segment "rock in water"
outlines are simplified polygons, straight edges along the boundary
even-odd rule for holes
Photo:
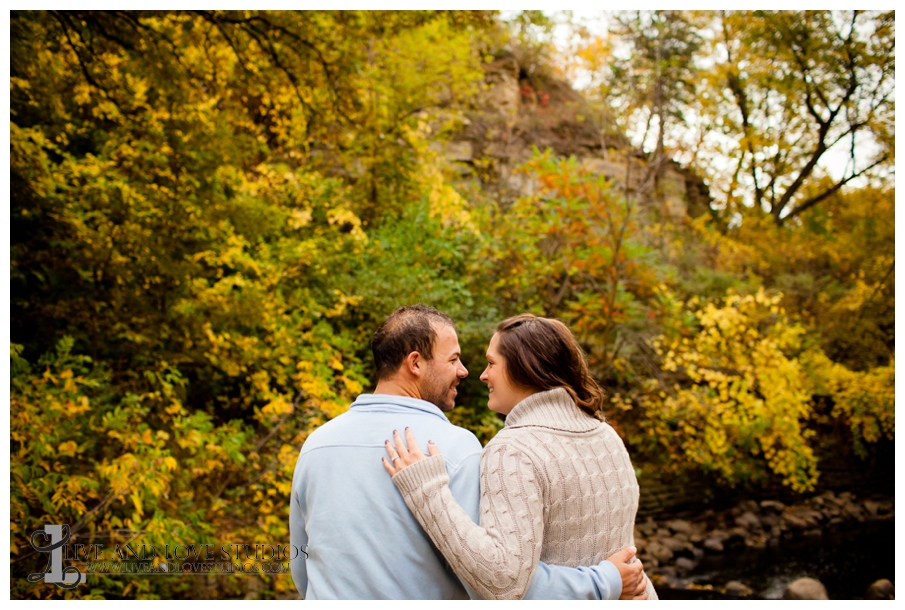
[[[673,559],[674,554],[672,550],[665,546],[661,542],[655,541],[648,546],[648,553],[661,563],[666,563]]]
[[[894,586],[892,582],[887,579],[881,579],[874,582],[868,589],[866,595],[866,599],[873,600],[894,600]]]
[[[686,520],[678,519],[667,521],[666,525],[674,532],[679,533],[684,533],[689,534],[692,530],[692,526],[690,522]]]
[[[739,581],[734,580],[728,582],[725,587],[727,593],[734,595],[741,596],[747,596],[753,593],[752,589]]]
[[[719,538],[715,537],[710,537],[703,541],[703,546],[709,550],[717,552],[721,552],[724,550],[724,546]]]
[[[781,513],[784,510],[785,506],[784,504],[778,501],[772,500],[765,500],[760,503],[760,507],[765,510],[769,510],[777,513]]]
[[[811,578],[801,578],[790,583],[783,594],[782,599],[789,600],[829,600],[825,586],[818,580]]]
[[[748,529],[758,528],[761,527],[761,523],[757,515],[750,511],[747,511],[735,519],[736,525]]]

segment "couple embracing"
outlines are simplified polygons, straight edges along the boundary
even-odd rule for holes
[[[320,427],[307,438],[298,458],[291,487],[290,522],[291,545],[305,549],[290,564],[296,588],[307,599],[658,599],[631,547],[639,494],[636,477],[623,443],[612,428],[596,418],[602,404],[602,392],[590,375],[583,353],[568,328],[559,321],[523,314],[499,323],[487,349],[487,367],[481,376],[489,391],[488,408],[506,416],[505,426],[483,449],[474,434],[451,424],[443,413],[454,409],[458,383],[466,377],[453,320],[435,309],[418,305],[399,308],[382,323],[371,341],[378,377],[375,393],[360,395],[347,412]]]

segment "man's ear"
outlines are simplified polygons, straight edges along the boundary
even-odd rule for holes
[[[410,374],[416,377],[420,377],[423,371],[424,360],[418,351],[414,351],[409,353],[403,361],[403,365]]]

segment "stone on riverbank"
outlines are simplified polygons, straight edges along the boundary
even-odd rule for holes
[[[680,519],[675,519],[667,522],[667,526],[674,532],[679,533],[692,534],[692,524],[688,521]]]
[[[737,526],[732,528],[728,531],[728,537],[726,538],[726,542],[733,544],[743,543],[748,537],[748,529],[744,527]]]
[[[781,502],[773,500],[765,500],[760,502],[760,506],[763,510],[772,511],[777,513],[781,513],[785,509],[785,505]]]
[[[674,553],[678,551],[684,550],[688,545],[687,540],[683,541],[680,537],[668,537],[659,541],[660,543]]]
[[[870,500],[864,501],[864,507],[869,514],[871,518],[876,518],[880,507],[879,503]]]
[[[866,511],[863,510],[862,507],[851,501],[848,501],[844,507],[844,511],[854,519],[860,521],[864,521]]]
[[[761,525],[766,529],[771,528],[780,524],[782,519],[781,515],[777,514],[767,514],[760,518]]]
[[[804,507],[795,507],[785,511],[782,518],[786,525],[798,530],[807,530],[819,527],[820,522],[825,519],[824,515],[818,511]]]
[[[787,600],[828,600],[829,598],[825,586],[818,580],[811,578],[801,578],[790,583],[783,594],[782,599]]]
[[[747,511],[735,519],[736,525],[748,529],[761,527],[761,521],[752,511]]]
[[[865,597],[869,600],[894,600],[894,586],[892,582],[887,579],[881,579],[876,581],[869,587]]]
[[[733,580],[728,582],[725,586],[726,592],[730,594],[740,596],[744,596],[752,594],[753,590],[744,584],[737,580]]]
[[[738,505],[738,509],[743,512],[754,512],[758,511],[758,503],[753,500],[745,500]]]
[[[652,538],[658,528],[652,518],[648,517],[646,521],[642,523],[636,523],[636,529],[640,531],[645,538]]]
[[[715,537],[710,537],[704,540],[703,545],[706,549],[716,552],[724,552],[724,546],[719,538]]]
[[[647,552],[661,564],[669,561],[673,558],[674,554],[672,550],[664,545],[660,542],[655,540],[650,543],[648,547]]]
[[[643,553],[646,548],[648,543],[646,539],[641,537],[636,530],[634,537],[634,545],[637,549],[638,553],[639,554]]]

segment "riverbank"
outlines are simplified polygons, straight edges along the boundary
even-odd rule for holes
[[[876,496],[859,498],[848,492],[826,492],[794,504],[785,504],[775,500],[745,501],[724,511],[708,510],[693,518],[659,521],[649,518],[636,524],[635,541],[649,576],[664,599],[780,598],[785,585],[801,575],[834,580],[826,584],[831,599],[862,599],[872,581],[882,578],[894,579],[894,496]]]

